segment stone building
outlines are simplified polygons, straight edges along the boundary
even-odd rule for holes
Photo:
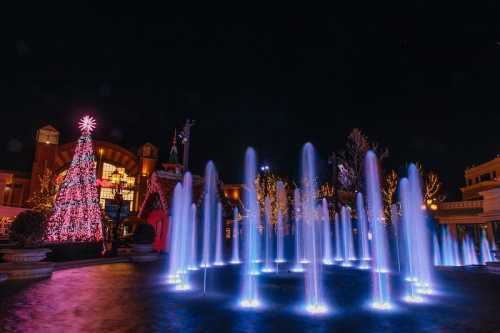
[[[443,225],[447,225],[451,233],[460,239],[467,232],[471,234],[478,240],[480,233],[483,228],[491,241],[496,241],[500,240],[500,178],[496,175],[500,175],[500,155],[492,160],[476,166],[466,169],[464,173],[465,182],[465,186],[461,188],[462,196],[462,201],[439,203],[433,215],[439,224]]]

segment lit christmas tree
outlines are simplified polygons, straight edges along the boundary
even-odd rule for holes
[[[95,126],[95,120],[89,116],[85,116],[79,123],[79,127],[82,133],[77,144],[71,165],[60,188],[54,207],[53,213],[49,219],[47,228],[46,241],[50,243],[71,242],[96,242],[102,240],[101,214],[96,183],[96,167],[91,138],[91,133]]]

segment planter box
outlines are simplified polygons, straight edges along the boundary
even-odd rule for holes
[[[10,263],[31,263],[38,262],[43,260],[47,257],[47,253],[51,252],[51,249],[39,248],[37,249],[0,249],[0,253],[3,254],[3,260]]]

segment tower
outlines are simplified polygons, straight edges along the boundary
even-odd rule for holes
[[[54,172],[55,157],[58,149],[59,141],[59,131],[50,125],[48,125],[41,128],[37,131],[36,138],[35,157],[33,162],[29,196],[40,191],[40,179],[45,173],[48,168],[52,172]]]
[[[165,170],[169,172],[175,173],[177,175],[181,175],[183,171],[183,165],[179,164],[178,159],[177,138],[177,134],[175,130],[174,129],[174,133],[172,141],[172,145],[170,151],[168,162],[162,164]]]

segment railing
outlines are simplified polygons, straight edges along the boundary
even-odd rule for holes
[[[482,208],[483,206],[483,200],[472,200],[470,201],[446,202],[438,204],[438,210],[450,210],[469,209]]]

